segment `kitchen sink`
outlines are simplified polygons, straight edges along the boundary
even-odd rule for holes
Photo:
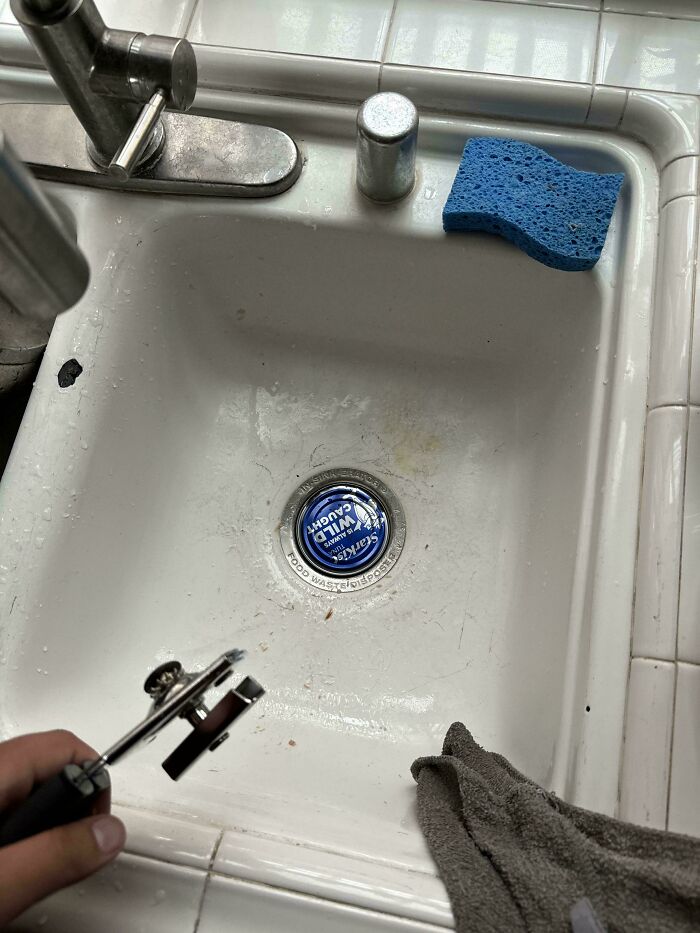
[[[417,756],[438,752],[449,723],[462,719],[481,744],[505,755],[531,778],[576,802],[615,812],[627,673],[649,345],[651,283],[656,237],[657,176],[647,153],[634,143],[583,131],[433,118],[423,120],[417,187],[403,203],[383,208],[363,199],[354,188],[353,109],[337,106],[339,131],[323,135],[316,120],[295,127],[307,164],[293,189],[267,201],[148,196],[53,185],[49,189],[72,210],[92,271],[92,285],[80,304],[57,321],[0,490],[1,556],[0,639],[1,734],[63,726],[103,749],[147,712],[143,677],[173,656],[194,669],[232,646],[249,650],[241,670],[262,682],[268,695],[232,729],[231,738],[174,784],[159,765],[189,727],[180,722],[113,770],[114,797],[123,804],[293,843],[310,872],[325,852],[429,874],[433,870],[415,820],[411,763]],[[591,273],[561,273],[540,265],[498,237],[442,233],[441,212],[467,135],[516,136],[584,169],[627,172],[601,261]],[[403,509],[406,541],[393,567],[368,585],[339,592],[307,577],[285,552],[285,507],[301,486],[335,471],[361,471],[387,487]],[[83,367],[74,384],[60,389],[56,373],[71,358]]]

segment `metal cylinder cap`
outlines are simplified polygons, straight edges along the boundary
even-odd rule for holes
[[[341,576],[360,574],[376,563],[385,551],[390,535],[389,519],[387,508],[376,495],[359,486],[337,484],[325,487],[313,493],[302,508],[297,519],[296,533],[299,547],[309,562],[325,573]]]
[[[393,92],[381,92],[370,97],[362,105],[358,113],[358,129],[366,136],[379,143],[390,144],[402,141],[418,130],[418,113],[414,103],[401,94]]]
[[[381,202],[392,202],[404,197],[413,189],[415,178],[415,163],[419,120],[417,108],[409,99],[395,92],[382,92],[369,97],[359,109],[357,120],[357,184],[362,193],[373,200]]]

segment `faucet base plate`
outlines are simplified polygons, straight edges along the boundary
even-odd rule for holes
[[[291,187],[301,173],[302,159],[295,143],[287,134],[274,128],[174,112],[164,112],[165,143],[159,161],[138,175],[124,179],[107,174],[95,166],[88,153],[82,126],[67,105],[36,103],[0,103],[0,122],[11,140],[17,153],[38,178],[97,187],[144,192],[243,198],[267,197],[279,194]]]
[[[166,138],[162,120],[159,119],[153,131],[142,155],[136,164],[135,174],[139,174],[151,168],[160,159]],[[99,172],[108,172],[112,159],[105,159],[88,136],[86,142],[89,157]]]

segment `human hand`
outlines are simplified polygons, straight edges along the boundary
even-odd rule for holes
[[[123,824],[109,813],[109,792],[96,799],[94,814],[84,819],[41,833],[0,849],[0,928],[34,903],[61,888],[79,881],[114,859],[124,846],[126,836]],[[22,802],[36,785],[59,773],[67,763],[80,763],[100,757],[95,751],[70,732],[57,730],[22,736],[0,743],[0,813]]]

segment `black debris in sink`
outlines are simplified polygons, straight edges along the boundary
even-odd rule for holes
[[[58,373],[58,387],[65,388],[72,386],[83,371],[82,365],[75,359],[71,358],[62,365]]]

